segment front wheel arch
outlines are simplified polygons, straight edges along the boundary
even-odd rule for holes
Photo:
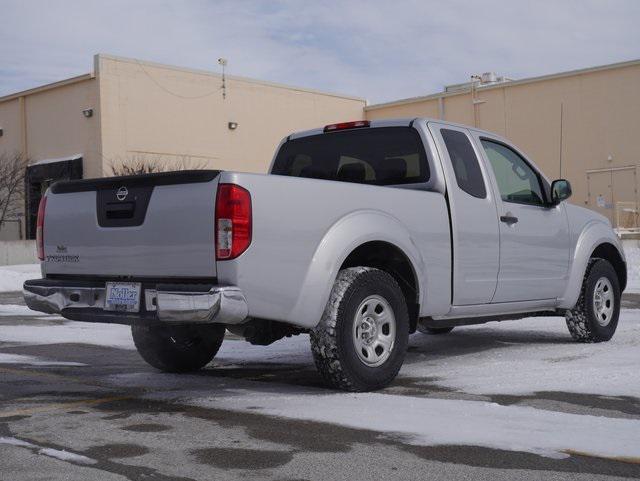
[[[598,245],[593,251],[590,258],[599,258],[607,260],[612,266],[616,272],[620,289],[621,292],[625,290],[627,282],[627,273],[626,264],[616,247],[610,243],[606,242]]]
[[[606,255],[605,259],[609,261],[609,256],[613,254],[618,260],[613,265],[619,280],[625,281],[620,283],[621,291],[626,284],[626,265],[622,248],[617,237],[609,225],[602,222],[592,221],[582,229],[576,243],[569,269],[567,286],[562,296],[558,300],[557,309],[573,309],[579,298],[583,281],[589,262],[596,255]]]

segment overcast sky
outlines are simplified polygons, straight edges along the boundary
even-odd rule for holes
[[[514,79],[640,58],[640,0],[514,0],[452,1],[442,0],[282,1],[80,0],[53,1],[0,0],[0,96],[92,70],[92,55],[98,52],[216,71],[218,57],[228,57],[228,73],[363,97],[374,103],[440,91],[445,84],[466,82],[472,74],[491,70]]]

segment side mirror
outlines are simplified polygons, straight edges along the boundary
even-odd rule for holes
[[[551,187],[551,205],[557,205],[561,202],[567,199],[572,195],[572,191],[571,186],[568,180],[562,179],[557,179],[552,182]]]

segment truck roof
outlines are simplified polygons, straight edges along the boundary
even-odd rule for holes
[[[467,125],[434,118],[424,117],[412,117],[410,118],[375,119],[370,121],[370,127],[374,128],[379,127],[384,127],[407,126],[416,121],[435,122],[442,124],[450,125],[456,127],[463,128],[477,132],[481,134],[485,134],[500,138],[502,137],[498,134]],[[317,128],[295,132],[286,137],[284,141],[292,139],[300,138],[324,133],[324,126]]]

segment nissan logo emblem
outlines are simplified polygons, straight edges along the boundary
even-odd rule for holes
[[[116,193],[116,196],[119,201],[124,201],[126,198],[128,194],[128,191],[126,187],[125,186],[121,186]]]

